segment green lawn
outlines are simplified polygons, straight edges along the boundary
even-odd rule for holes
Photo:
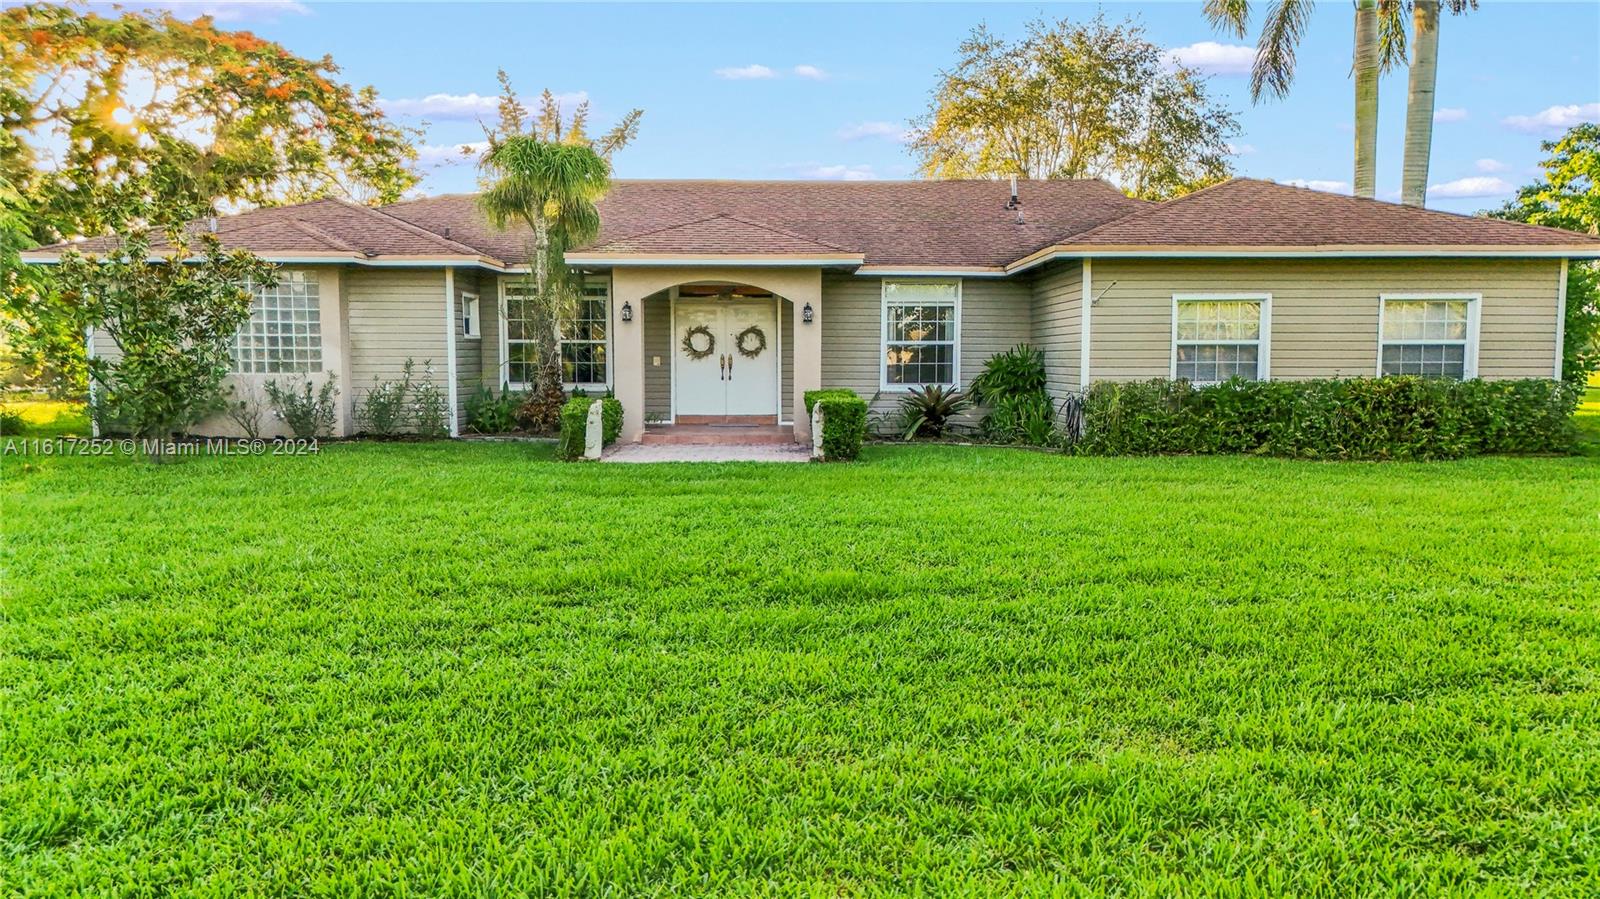
[[[90,425],[85,406],[81,403],[50,400],[7,401],[0,409],[19,413],[25,425],[21,432],[0,434],[0,437],[39,437],[88,436],[90,432]]]
[[[1,460],[0,894],[279,895],[990,895],[1043,892],[1310,895],[1471,893],[1596,895],[1600,887],[1600,465],[1595,458],[1473,460],[1438,464],[1320,464],[1237,458],[1089,459],[964,447],[868,447],[865,464],[826,466],[557,465],[543,445],[337,445],[312,458],[188,459],[163,468],[116,459]]]

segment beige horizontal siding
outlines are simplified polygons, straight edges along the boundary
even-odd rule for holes
[[[823,385],[830,387],[846,387],[869,399],[874,413],[895,410],[903,393],[896,391],[880,392],[882,339],[882,279],[834,275],[823,275]],[[1016,280],[986,279],[963,279],[960,320],[960,382],[964,387],[978,374],[989,357],[1032,339],[1031,311],[1032,299],[1029,284]]]
[[[358,403],[373,386],[374,378],[384,381],[400,378],[405,361],[409,358],[415,361],[415,375],[420,376],[426,364],[432,364],[435,380],[444,380],[446,356],[444,305],[444,276],[441,270],[352,270],[346,274],[352,399]]]
[[[468,338],[462,333],[461,298],[464,294],[477,294],[479,299],[479,319],[478,326],[480,335],[484,333],[484,323],[493,316],[494,307],[493,298],[486,296],[478,274],[469,269],[456,269],[454,275],[457,303],[453,312],[455,328],[458,406],[458,423],[463,429],[466,424],[466,400],[484,386],[482,344],[484,337]]]
[[[1075,260],[1055,265],[1034,280],[1031,288],[1032,310],[1032,343],[1043,352],[1047,376],[1047,389],[1051,396],[1059,398],[1078,388],[1081,373],[1082,279],[1082,265]]]
[[[672,307],[669,292],[663,291],[648,297],[640,304],[643,310],[644,372],[646,421],[664,421],[672,418]]]
[[[1170,376],[1173,293],[1268,293],[1272,295],[1270,357],[1272,377],[1288,379],[1371,376],[1377,371],[1379,296],[1385,294],[1462,292],[1482,295],[1478,375],[1485,378],[1550,377],[1554,367],[1559,260],[1477,259],[1206,260],[1095,260],[1092,269],[1092,289],[1100,298],[1091,308],[1091,380],[1130,380]]]

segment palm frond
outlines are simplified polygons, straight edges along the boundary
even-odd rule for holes
[[[1295,74],[1296,50],[1309,24],[1314,4],[1309,0],[1278,0],[1269,10],[1265,19],[1251,76],[1251,100],[1257,103],[1265,92],[1280,98],[1287,95]]]
[[[1378,0],[1378,27],[1379,71],[1386,73],[1408,61],[1408,21],[1412,0]]]
[[[1207,0],[1204,4],[1204,15],[1214,30],[1226,33],[1238,38],[1244,37],[1248,30],[1250,12],[1248,0]]]

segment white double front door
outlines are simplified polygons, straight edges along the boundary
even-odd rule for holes
[[[680,300],[676,303],[673,333],[675,418],[681,423],[777,421],[780,347],[775,300]]]

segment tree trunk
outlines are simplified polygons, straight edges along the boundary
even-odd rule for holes
[[[1356,8],[1355,47],[1354,71],[1356,96],[1355,111],[1355,139],[1354,194],[1359,197],[1372,198],[1375,194],[1376,168],[1376,142],[1378,122],[1378,92],[1379,72],[1377,0],[1358,0]]]
[[[1421,207],[1425,203],[1431,151],[1431,137],[1436,98],[1435,93],[1440,17],[1439,0],[1415,0],[1413,11],[1414,40],[1412,60],[1410,64],[1406,130],[1401,195],[1402,203]]]

